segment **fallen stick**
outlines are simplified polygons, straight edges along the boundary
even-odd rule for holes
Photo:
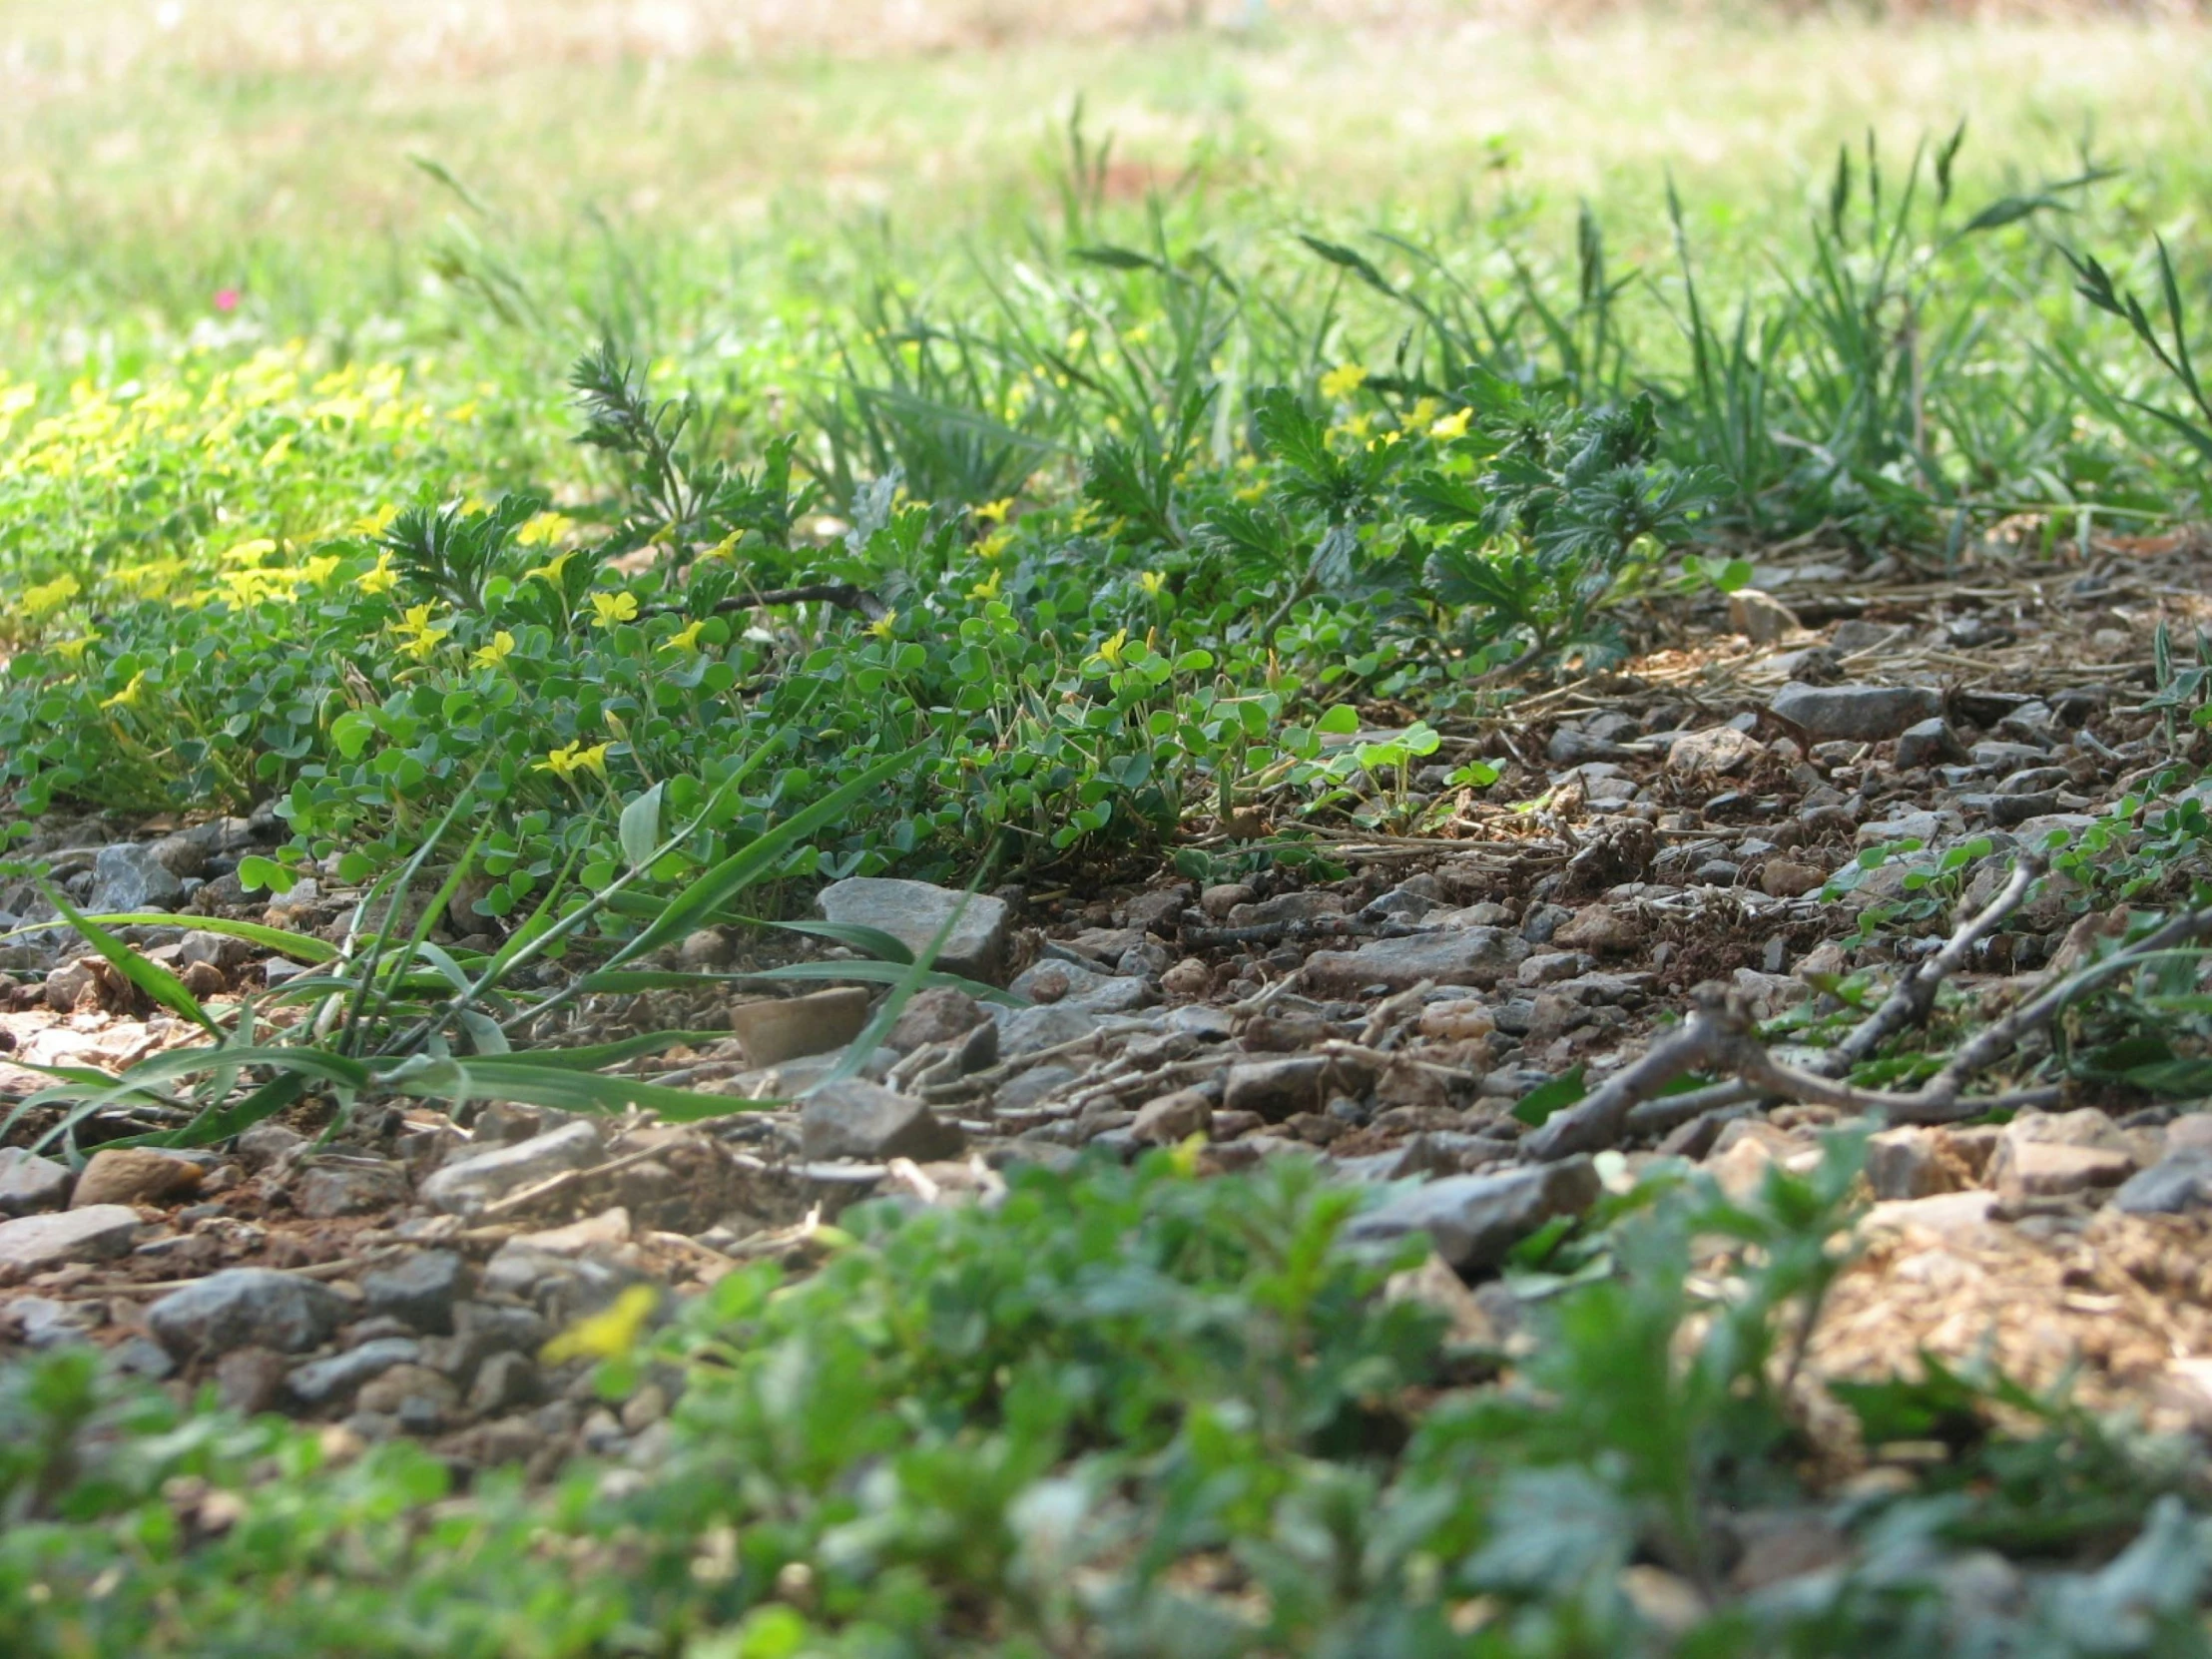
[[[2212,932],[2212,908],[2176,914],[2133,945],[2050,984],[1963,1044],[1922,1089],[1907,1094],[1870,1090],[1783,1064],[1755,1039],[1749,1010],[1721,984],[1699,986],[1691,1019],[1574,1106],[1556,1114],[1520,1144],[1523,1161],[1542,1162],[1612,1146],[1632,1130],[1647,1131],[1731,1102],[1730,1088],[1873,1115],[1894,1126],[1951,1123],[1993,1111],[2043,1108],[2063,1102],[2064,1084],[2049,1084],[1987,1096],[1964,1096],[1965,1083],[2009,1054],[2025,1036],[2054,1020],[2073,1000],[2111,978],[2146,965]],[[1656,1098],[1670,1082],[1693,1071],[1723,1072],[1737,1081],[1662,1100]],[[2007,913],[1993,904],[1954,936],[1959,960],[1972,945],[1976,925],[1994,926]],[[1672,1109],[1634,1116],[1645,1103]],[[1927,981],[1930,997],[1939,974]]]

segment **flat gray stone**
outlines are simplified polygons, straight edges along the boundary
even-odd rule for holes
[[[1448,1177],[1396,1194],[1353,1222],[1348,1236],[1373,1242],[1391,1242],[1423,1232],[1446,1263],[1461,1271],[1498,1266],[1514,1244],[1557,1215],[1579,1215],[1598,1199],[1602,1186],[1589,1157],[1579,1155],[1561,1161],[1493,1174]]]
[[[110,1204],[51,1214],[32,1215],[0,1223],[0,1266],[36,1271],[71,1263],[112,1260],[128,1254],[136,1241],[141,1219],[131,1206]]]
[[[442,1335],[452,1331],[455,1304],[466,1290],[469,1272],[461,1257],[450,1252],[422,1251],[362,1276],[361,1286],[370,1314],[394,1316],[419,1331]]]
[[[2186,1147],[2128,1178],[2119,1186],[2111,1202],[2116,1209],[2135,1214],[2182,1214],[2212,1208],[2212,1148]]]
[[[63,1208],[70,1194],[75,1179],[67,1167],[19,1148],[0,1149],[0,1217],[19,1217]]]
[[[1024,970],[1008,988],[1015,994],[1040,1005],[1064,1007],[1100,1015],[1130,1012],[1148,1005],[1157,996],[1153,987],[1145,978],[1106,973],[1076,963],[1047,958]]]
[[[1901,733],[1897,741],[1896,764],[1900,771],[1920,769],[1945,762],[1965,762],[1967,754],[1960,740],[1942,718],[1936,717],[1916,723]]]
[[[1805,729],[1817,740],[1876,741],[1897,737],[1916,725],[1941,715],[1941,694],[1929,687],[1856,684],[1820,687],[1792,681],[1783,686],[1768,705],[1776,715]]]
[[[589,1122],[576,1122],[516,1144],[467,1157],[440,1169],[420,1184],[420,1199],[447,1213],[472,1215],[504,1196],[568,1170],[586,1168],[600,1160],[603,1144],[597,1127]]]
[[[990,1015],[999,1024],[999,1054],[1002,1062],[1089,1036],[1100,1026],[1100,1016],[1084,1009],[1056,1003],[1018,1009],[995,1006]]]
[[[924,1102],[854,1077],[825,1087],[807,1097],[800,1110],[803,1153],[811,1162],[843,1159],[876,1162],[900,1156],[922,1162],[955,1156],[965,1143],[959,1130],[937,1118]]]
[[[162,860],[152,843],[121,842],[102,847],[95,857],[93,887],[86,901],[85,909],[93,914],[170,908],[185,895],[181,879]]]
[[[1316,952],[1307,961],[1306,984],[1323,994],[1352,994],[1369,985],[1382,984],[1396,992],[1426,979],[1441,985],[1491,986],[1512,974],[1530,953],[1530,946],[1516,934],[1491,926],[1470,926],[1402,937],[1372,940],[1353,950]]]
[[[296,1368],[287,1375],[286,1387],[293,1397],[306,1407],[319,1407],[350,1395],[366,1382],[397,1365],[418,1363],[422,1345],[413,1339],[393,1337],[372,1340],[346,1352]]]
[[[352,1303],[321,1282],[261,1268],[239,1268],[216,1273],[154,1303],[146,1316],[154,1337],[171,1354],[181,1360],[256,1346],[282,1353],[299,1353],[319,1346],[353,1315]]]
[[[965,904],[933,963],[937,969],[996,984],[1002,980],[1009,923],[1008,905],[997,897],[979,893],[971,894],[918,881],[877,877],[853,877],[830,884],[818,895],[817,906],[829,921],[871,926],[894,936],[918,956],[957,908]]]

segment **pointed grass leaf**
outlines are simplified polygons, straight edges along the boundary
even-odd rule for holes
[[[610,959],[611,967],[684,939],[707,923],[707,918],[750,885],[771,873],[790,849],[808,835],[841,819],[851,808],[912,766],[923,748],[919,745],[882,760],[716,864],[670,901],[657,918]]]
[[[183,983],[165,967],[140,954],[73,907],[59,891],[41,883],[43,892],[55,909],[115,970],[159,1005],[195,1023],[214,1035],[221,1030]]]

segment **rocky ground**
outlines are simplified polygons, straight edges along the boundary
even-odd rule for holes
[[[460,1468],[520,1460],[542,1475],[577,1448],[647,1459],[666,1399],[650,1384],[616,1410],[550,1339],[641,1283],[686,1294],[765,1254],[805,1268],[813,1230],[855,1199],[894,1193],[917,1205],[988,1201],[1012,1164],[1203,1141],[1202,1169],[1319,1156],[1351,1179],[1400,1184],[1360,1226],[1374,1236],[1423,1227],[1472,1295],[1458,1313],[1508,1360],[1518,1340],[1515,1293],[1496,1273],[1515,1241],[1665,1158],[1699,1161],[1733,1191],[1817,1159],[1821,1133],[1851,1121],[1874,1128],[1862,1246],[1811,1347],[1815,1374],[1862,1378],[1985,1354],[2036,1386],[2073,1373],[2081,1398],[2212,1431],[2212,1119],[2129,1090],[2031,1077],[2064,1017],[2037,996],[2091,960],[2114,915],[2062,873],[2014,881],[2014,858],[2085,827],[2189,744],[2150,701],[2156,626],[2193,637],[2205,559],[2181,538],[2030,576],[1945,582],[1805,560],[1763,568],[1764,590],[1676,614],[1668,647],[1447,734],[1414,834],[1322,829],[1333,880],[1277,865],[1238,882],[1157,881],[1084,895],[1008,889],[972,900],[939,964],[1012,990],[1018,1008],[939,988],[916,996],[862,1073],[782,1107],[684,1127],[491,1104],[459,1119],[423,1106],[377,1109],[339,1128],[299,1111],[201,1154],[96,1147],[146,1125],[96,1125],[82,1166],[0,1150],[0,1348],[92,1341],[119,1367],[368,1438],[418,1434]],[[330,930],[355,895],[305,882],[275,903],[248,898],[233,872],[275,825],[51,826],[39,846],[89,910],[175,909],[179,923],[126,934],[217,1001],[291,970],[192,923],[197,912]],[[843,986],[791,997],[604,999],[567,1041],[643,1026],[728,1029],[728,1037],[641,1063],[667,1082],[748,1099],[797,1099],[864,1027],[874,991]],[[0,1095],[34,1092],[38,1065],[112,1068],[189,1039],[189,1028],[140,1005],[106,965],[42,933],[0,955]],[[823,913],[925,943],[957,895],[911,882],[851,880],[822,894]],[[1853,1087],[1801,1026],[1824,1016],[1848,1049],[1918,1032],[1931,1061],[1887,1095]],[[1924,886],[1912,860],[1861,870],[1859,853],[1910,839],[1970,854]],[[744,963],[748,940],[708,933],[685,947],[693,965]],[[1481,755],[1503,774],[1490,789],[1451,791],[1450,770]],[[1970,1032],[2010,1019],[2009,1036],[1964,1059]],[[1850,1008],[1833,993],[1864,969],[1874,995]],[[0,906],[35,917],[35,895],[16,890]]]

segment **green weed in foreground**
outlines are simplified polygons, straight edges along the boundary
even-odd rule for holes
[[[813,1277],[789,1285],[767,1265],[738,1270],[653,1339],[601,1368],[605,1393],[681,1375],[685,1388],[657,1461],[639,1472],[579,1468],[537,1493],[496,1475],[457,1495],[436,1459],[404,1443],[330,1469],[307,1430],[175,1410],[66,1354],[0,1373],[0,1641],[17,1653],[472,1655],[1332,1654],[2184,1654],[2204,1651],[2192,1609],[2212,1541],[2145,1458],[2077,1412],[1953,1377],[1849,1394],[1873,1438],[1921,1438],[1938,1416],[1955,1454],[1913,1492],[1829,1499],[1798,1483],[1802,1432],[1785,1379],[1807,1302],[1838,1268],[1831,1246],[1857,1159],[1842,1146],[1809,1178],[1773,1174],[1757,1201],[1732,1207],[1707,1189],[1650,1187],[1574,1250],[1582,1268],[1534,1312],[1544,1337],[1508,1382],[1476,1385],[1428,1310],[1379,1295],[1388,1271],[1418,1258],[1348,1249],[1344,1229],[1370,1198],[1294,1161],[1250,1177],[1196,1182],[1160,1153],[1138,1168],[1021,1175],[996,1210],[856,1212]],[[1728,1590],[1732,1513],[1810,1503],[1854,1541],[1853,1561],[1746,1598]],[[1732,1239],[1745,1254],[1709,1303],[1686,1289],[1691,1237]],[[1971,1548],[1993,1546],[2042,1558],[2020,1592],[1989,1605]],[[1671,1627],[1633,1589],[1656,1566],[1691,1588],[1707,1610]],[[2036,1438],[2006,1440],[1991,1424],[1995,1400],[2044,1423]]]

